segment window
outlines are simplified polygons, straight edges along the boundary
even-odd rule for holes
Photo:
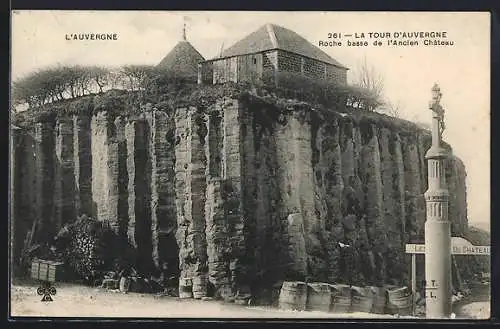
[[[256,66],[257,62],[257,58],[254,57],[253,60],[253,64],[255,64]]]

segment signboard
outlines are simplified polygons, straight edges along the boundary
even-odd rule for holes
[[[490,246],[474,246],[468,241],[462,238],[453,237],[451,242],[451,254],[456,255],[490,255]],[[425,244],[406,244],[406,253],[413,254],[425,254]]]

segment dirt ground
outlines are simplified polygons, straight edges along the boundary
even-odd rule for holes
[[[268,307],[252,307],[242,306],[216,301],[204,301],[192,299],[180,299],[173,297],[157,296],[150,294],[129,293],[127,294],[84,286],[59,283],[55,285],[57,292],[52,302],[41,302],[41,296],[37,295],[37,284],[13,284],[11,290],[11,316],[80,317],[120,317],[185,318],[347,318],[387,318],[387,316],[363,313],[335,314],[320,312],[303,312],[283,311]]]
[[[121,317],[144,318],[281,318],[289,319],[306,318],[367,318],[395,319],[391,316],[363,313],[353,313],[337,314],[308,311],[303,312],[283,311],[269,307],[258,307],[242,306],[216,301],[203,301],[191,299],[185,299],[147,294],[131,293],[125,294],[86,286],[62,283],[54,284],[57,290],[56,295],[52,296],[53,302],[41,302],[42,297],[37,294],[37,283],[14,283],[11,288],[11,316],[36,317],[99,317],[112,318]],[[481,302],[476,302],[462,307],[463,311],[474,315],[474,318],[478,318],[479,313],[487,314],[486,318],[489,317],[489,303]]]
[[[491,284],[474,284],[471,288],[471,296],[463,300],[463,302],[456,303],[453,308],[453,311],[457,314],[457,318],[482,319],[489,319],[491,314]]]

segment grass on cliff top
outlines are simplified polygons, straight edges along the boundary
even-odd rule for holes
[[[192,83],[188,83],[181,86],[149,91],[130,91],[114,89],[98,94],[93,94],[48,104],[40,108],[32,109],[17,113],[13,118],[13,123],[22,127],[31,127],[35,122],[51,121],[57,118],[76,114],[91,116],[101,111],[107,111],[112,114],[126,116],[132,119],[152,110],[159,110],[168,113],[173,113],[176,108],[188,107],[207,108],[222,98],[226,97],[244,100],[256,104],[264,104],[266,108],[282,111],[311,110],[317,113],[325,120],[333,119],[350,120],[356,123],[367,122],[401,132],[412,133],[419,131],[426,133],[425,129],[412,122],[370,110],[345,105],[349,90],[344,88],[322,93],[323,97],[314,96],[284,88],[279,88],[267,86],[253,86],[242,84],[229,83],[222,85],[200,85]]]

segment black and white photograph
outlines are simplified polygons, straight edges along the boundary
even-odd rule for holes
[[[490,319],[490,13],[484,12],[154,11],[15,10],[11,12],[11,49],[9,213],[10,254],[9,318],[176,319]]]

